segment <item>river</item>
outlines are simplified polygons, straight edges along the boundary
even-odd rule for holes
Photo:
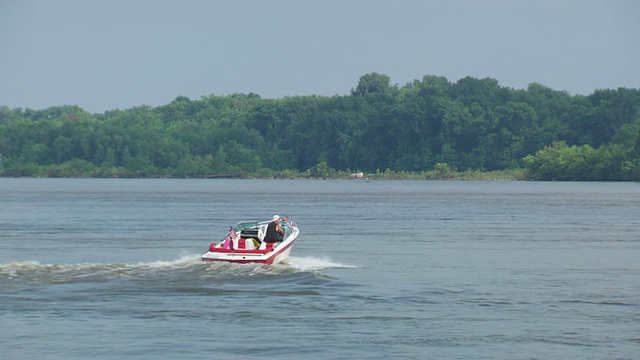
[[[203,359],[639,359],[640,351],[640,183],[437,181],[162,179],[0,179],[0,346],[2,359],[119,359],[124,358]],[[211,242],[221,240],[230,226],[241,220],[267,220],[274,214],[287,215],[302,231],[287,262],[275,266],[200,263],[199,258]]]

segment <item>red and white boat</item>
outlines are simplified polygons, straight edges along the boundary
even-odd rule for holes
[[[283,227],[285,233],[281,242],[270,243],[263,242],[267,227],[270,221],[256,222],[258,221],[244,221],[238,223],[230,229],[228,235],[220,242],[211,244],[208,251],[202,255],[201,260],[204,262],[217,262],[219,261],[237,263],[251,263],[276,264],[281,262],[288,258],[294,242],[297,238],[299,234],[299,230],[296,224],[290,223]]]

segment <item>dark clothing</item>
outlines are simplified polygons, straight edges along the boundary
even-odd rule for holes
[[[277,224],[276,222],[272,222],[268,224],[268,225],[264,239],[264,242],[271,243],[277,242],[280,241],[280,237],[279,239],[280,234],[276,229]]]

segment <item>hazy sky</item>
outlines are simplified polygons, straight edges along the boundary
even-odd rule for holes
[[[142,105],[162,106],[181,95],[198,101],[202,96],[254,92],[267,99],[299,95],[347,95],[365,73],[376,72],[390,76],[392,83],[402,85],[426,75],[444,76],[453,83],[466,76],[496,78],[503,87],[526,88],[529,83],[537,82],[556,90],[585,95],[602,88],[640,88],[640,0],[484,0],[480,1],[382,0],[197,0],[171,1],[161,0],[0,0],[0,105],[41,109],[52,106],[73,104],[93,113]]]

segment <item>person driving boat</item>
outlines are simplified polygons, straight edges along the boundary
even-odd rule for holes
[[[274,243],[282,241],[282,237],[283,237],[285,233],[280,224],[280,218],[277,214],[272,217],[272,222],[268,224],[266,232],[264,239],[264,242],[273,244]]]

